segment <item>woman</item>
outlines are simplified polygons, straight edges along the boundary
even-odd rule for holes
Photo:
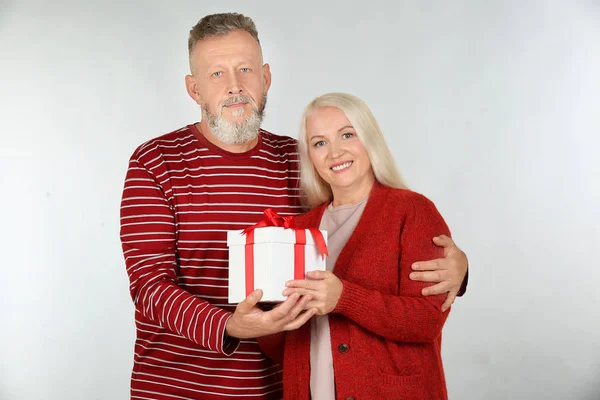
[[[312,211],[296,218],[296,225],[301,228],[318,227],[328,232],[329,257],[326,271],[309,272],[306,280],[288,282],[284,295],[296,292],[311,298],[306,308],[317,313],[310,322],[297,330],[260,338],[259,343],[267,355],[283,364],[285,399],[447,399],[447,394],[441,356],[441,331],[449,312],[440,311],[445,295],[422,297],[421,292],[425,284],[408,278],[414,261],[443,257],[443,250],[432,243],[431,238],[440,234],[450,235],[448,228],[433,203],[423,196],[407,189],[395,165],[377,122],[364,102],[350,94],[332,93],[318,97],[308,105],[302,118],[299,146],[301,166],[301,186]]]

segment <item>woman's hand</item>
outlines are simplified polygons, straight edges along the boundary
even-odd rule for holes
[[[303,280],[293,280],[286,282],[286,288],[283,292],[283,295],[288,296],[294,293],[302,295],[310,295],[312,299],[306,306],[306,310],[313,308],[318,309],[316,315],[325,315],[333,311],[337,305],[343,289],[343,284],[339,278],[329,271],[318,271],[312,271],[307,273],[307,279]]]

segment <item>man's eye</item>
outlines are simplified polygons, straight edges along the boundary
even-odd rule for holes
[[[318,141],[314,143],[315,148],[316,147],[320,147],[324,145],[326,143],[323,141]]]
[[[216,77],[218,77],[222,75],[222,72],[220,71],[216,72],[215,71],[212,75]]]
[[[241,72],[249,72],[250,70],[250,68],[244,67],[246,68],[241,68]]]

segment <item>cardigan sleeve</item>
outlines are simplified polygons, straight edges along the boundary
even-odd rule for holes
[[[441,307],[447,295],[422,296],[421,290],[430,284],[409,279],[412,263],[425,259],[433,259],[443,257],[443,249],[436,246],[431,238],[440,234],[450,235],[448,227],[432,202],[422,195],[411,196],[399,240],[400,254],[398,262],[399,272],[399,295],[384,294],[378,291],[365,288],[355,283],[343,280],[343,290],[335,310],[333,312],[342,314],[373,333],[395,341],[418,343],[432,342],[439,336],[449,312],[442,313]]]

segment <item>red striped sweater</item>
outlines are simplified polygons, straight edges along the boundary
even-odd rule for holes
[[[196,399],[249,398],[262,399],[281,398],[281,368],[263,355],[255,340],[224,340],[225,325],[235,307],[227,304],[228,273],[226,231],[240,229],[260,221],[264,209],[270,207],[282,215],[299,214],[302,210],[299,201],[296,143],[294,139],[261,131],[257,146],[248,152],[240,154],[226,152],[207,141],[192,124],[179,130],[149,141],[138,148],[131,157],[124,187],[121,208],[121,238],[130,284],[130,291],[135,305],[136,333],[134,364],[131,381],[131,399]]]

